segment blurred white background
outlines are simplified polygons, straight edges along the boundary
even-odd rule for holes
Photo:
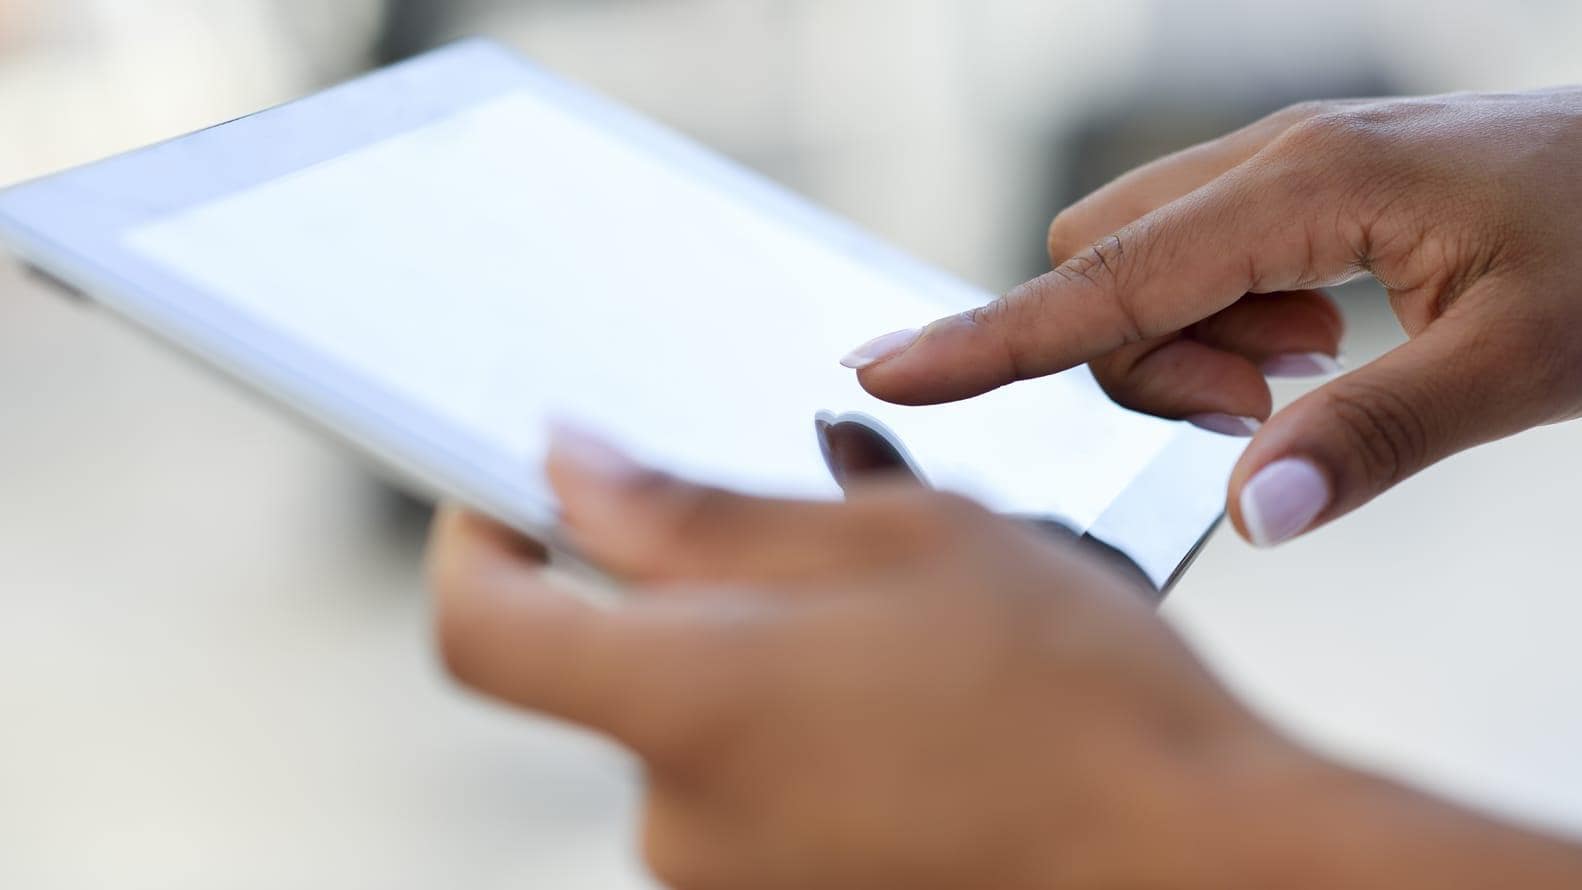
[[[98,313],[68,303],[0,263],[0,888],[645,887],[631,837],[637,773],[618,752],[578,734],[489,707],[452,690],[433,662],[418,566],[423,513],[363,473],[354,461]],[[462,33],[492,34],[794,186],[922,256],[995,289],[1041,271],[1044,224],[1064,204],[1128,166],[1303,98],[1345,94],[1513,88],[1582,80],[1582,7],[1571,0],[1449,4],[1427,0],[1202,3],[1164,0],[614,0],[446,3],[420,0],[0,0],[0,185],[237,116]],[[1437,466],[1346,522],[1268,554],[1221,533],[1166,609],[1230,682],[1309,742],[1479,804],[1582,835],[1582,656],[1576,643],[1582,612],[1574,568],[1582,426],[1538,431]],[[1349,361],[1363,362],[1401,337],[1375,287],[1348,288]]]

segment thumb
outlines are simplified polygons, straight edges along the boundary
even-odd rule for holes
[[[1257,546],[1274,546],[1353,510],[1422,469],[1458,451],[1511,434],[1547,420],[1533,396],[1530,381],[1510,373],[1508,347],[1491,348],[1486,341],[1487,326],[1468,318],[1442,319],[1419,336],[1377,360],[1318,389],[1276,414],[1256,435],[1230,478],[1230,514],[1240,533]]]

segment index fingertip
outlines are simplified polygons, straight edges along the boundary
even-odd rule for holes
[[[901,405],[927,405],[960,400],[987,392],[1016,380],[1015,369],[996,332],[977,323],[980,311],[947,317],[929,325],[907,346],[883,359],[864,366],[858,372],[859,381],[866,391],[880,399]]]

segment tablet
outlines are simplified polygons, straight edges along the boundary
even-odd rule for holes
[[[540,468],[551,422],[568,422],[602,434],[649,463],[707,482],[754,493],[814,498],[839,497],[815,432],[817,417],[861,416],[899,445],[929,482],[1010,513],[1054,520],[1125,555],[1159,590],[1166,587],[1221,517],[1228,474],[1245,442],[1117,408],[1082,368],[949,406],[895,407],[869,397],[837,359],[867,337],[979,304],[992,295],[914,260],[724,158],[485,41],[463,42],[273,110],[0,192],[0,236],[30,265],[346,439],[435,496],[458,499],[534,536],[555,541],[555,505]]]

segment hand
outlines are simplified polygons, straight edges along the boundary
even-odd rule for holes
[[[1310,103],[1287,109],[1249,127],[1135,170],[1059,215],[1049,233],[1054,270],[982,308],[866,344],[847,358],[868,390],[882,398],[913,405],[958,399],[1086,362],[1112,397],[1131,408],[1223,429],[1259,430],[1230,481],[1230,512],[1240,532],[1256,544],[1275,544],[1354,509],[1413,473],[1461,449],[1582,412],[1582,133],[1582,88],[1510,95],[1459,95],[1425,99]],[[1317,288],[1369,272],[1382,282],[1411,341],[1365,367],[1329,382],[1268,420],[1272,404],[1264,374],[1333,372],[1341,333],[1340,314]]]
[[[1530,888],[1551,872],[1523,872],[1461,835],[1482,823],[1324,763],[1278,737],[1230,698],[1125,582],[1078,551],[963,501],[904,484],[856,488],[849,504],[766,501],[703,489],[639,469],[601,445],[560,442],[549,465],[571,535],[591,558],[632,582],[631,596],[605,610],[569,595],[542,575],[538,548],[480,517],[449,510],[437,524],[431,562],[444,656],[456,676],[493,696],[608,733],[636,752],[647,765],[646,854],[660,878],[680,890],[719,888],[1040,888],[1157,887],[1456,886],[1454,880],[1523,874]],[[1483,864],[1453,863],[1452,877],[1420,884],[1386,880],[1421,851],[1451,864],[1450,841]],[[1394,818],[1413,829],[1393,832],[1380,827]]]

